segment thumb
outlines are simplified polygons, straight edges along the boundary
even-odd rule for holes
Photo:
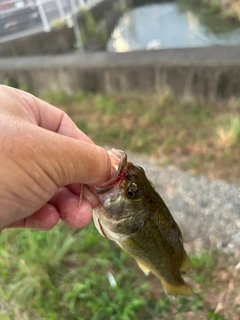
[[[111,170],[111,162],[107,152],[101,147],[94,144],[64,136],[59,134],[48,131],[38,127],[38,132],[35,136],[33,143],[37,143],[38,146],[36,151],[34,157],[42,170],[58,187],[73,183],[78,183],[92,185],[97,185],[109,179]]]
[[[106,151],[102,147],[89,143],[70,138],[56,134],[48,145],[45,152],[48,156],[49,160],[42,161],[42,167],[45,172],[52,177],[57,186],[63,186],[67,184],[76,183],[91,185],[97,185],[110,179],[111,165],[110,159]],[[44,145],[42,149],[46,149]],[[43,153],[41,153],[42,157],[43,159]]]
[[[106,151],[102,148],[93,144],[68,137],[42,128],[29,123],[19,121],[17,127],[11,135],[6,133],[4,140],[6,160],[5,163],[9,170],[4,170],[4,175],[11,175],[14,180],[20,180],[17,182],[36,186],[36,191],[41,189],[47,193],[52,193],[59,187],[74,183],[78,183],[92,185],[96,185],[108,180],[110,176],[111,166],[110,159]],[[6,183],[10,183],[9,176],[6,176]],[[14,171],[16,174],[14,179]]]

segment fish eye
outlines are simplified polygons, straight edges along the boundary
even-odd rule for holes
[[[135,193],[130,189],[129,188],[126,192],[127,196],[130,198],[134,198],[135,197]]]
[[[125,191],[125,193],[126,197],[131,198],[135,198],[137,195],[137,189],[138,191],[137,185],[133,184],[131,184]]]

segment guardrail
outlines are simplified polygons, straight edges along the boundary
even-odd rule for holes
[[[0,0],[0,42],[9,41],[9,40],[19,38],[27,35],[44,31],[48,32],[55,26],[65,23],[70,27],[74,28],[76,38],[78,46],[82,48],[82,43],[76,17],[77,13],[82,9],[88,9],[101,0]]]

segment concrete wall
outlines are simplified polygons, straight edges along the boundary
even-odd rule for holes
[[[72,51],[75,50],[74,44],[75,40],[73,29],[68,27],[64,25],[64,26],[58,29],[55,29],[50,32],[42,32],[24,37],[1,43],[0,44],[0,57],[19,56],[23,56],[41,54],[47,54],[51,53],[54,54]]]
[[[65,55],[13,58],[0,58],[0,83],[10,81],[19,87],[28,86],[36,95],[52,91],[61,91],[71,93],[82,90],[86,91],[110,93],[135,94],[169,93],[177,99],[190,99],[200,101],[223,101],[240,98],[240,47],[212,47],[208,48],[181,49],[120,53],[122,54],[101,52],[88,54],[78,53]]]

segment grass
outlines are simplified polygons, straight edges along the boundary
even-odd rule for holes
[[[145,277],[134,260],[113,243],[101,237],[92,223],[86,228],[76,230],[60,223],[55,228],[47,232],[26,230],[4,230],[0,235],[0,318],[4,320],[32,319],[51,320],[106,320],[163,320],[173,319],[178,320],[203,319],[216,320],[239,319],[240,274],[223,254],[214,249],[210,251],[190,253],[194,272],[189,282],[196,290],[196,298],[192,300],[181,298],[171,300],[164,294],[160,282],[152,275]],[[238,102],[227,109],[215,106],[204,106],[183,102],[176,103],[168,97],[128,97],[97,95],[82,93],[77,93],[72,96],[56,93],[42,97],[65,110],[79,126],[88,135],[98,144],[147,154],[161,165],[173,164],[196,173],[203,173],[212,178],[219,178],[239,183],[240,143],[239,124],[240,114]]]
[[[221,273],[226,271],[226,259],[217,252],[192,255],[192,260],[194,271],[192,283],[197,293],[195,300],[188,300],[181,298],[174,300],[167,298],[162,289],[160,282],[152,275],[145,277],[133,260],[113,243],[102,238],[98,233],[93,224],[81,230],[75,230],[61,223],[52,230],[47,232],[24,230],[4,230],[1,235],[0,243],[1,247],[0,258],[0,296],[4,303],[0,310],[0,318],[8,320],[13,319],[69,319],[122,320],[171,319],[184,319],[189,315],[194,315],[194,319],[202,319],[199,317],[205,315],[207,319],[229,319],[224,317],[224,313],[228,315],[234,315],[235,300],[231,301],[224,312],[215,313],[216,301],[220,295],[221,282],[227,282]],[[240,276],[231,269],[235,283],[239,283]],[[239,289],[234,287],[230,293],[234,296],[239,295]],[[114,278],[114,282],[109,282],[109,274]]]
[[[224,116],[221,122],[217,127],[216,129],[216,133],[218,137],[218,141],[217,142],[220,148],[228,148],[232,146],[232,145],[236,145],[240,138],[240,116],[236,116],[231,114],[228,116]]]

